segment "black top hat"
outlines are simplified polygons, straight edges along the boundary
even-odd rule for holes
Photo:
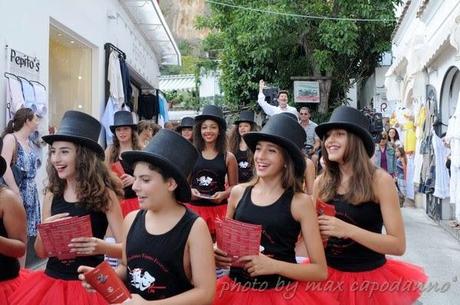
[[[369,121],[367,117],[356,109],[348,106],[340,106],[334,110],[328,122],[320,124],[315,129],[316,134],[322,139],[323,139],[327,132],[332,129],[344,129],[356,135],[361,138],[365,146],[367,152],[370,158],[374,153],[375,145],[372,137],[369,131]]]
[[[138,161],[142,161],[150,163],[161,168],[168,175],[175,179],[177,184],[176,199],[181,202],[189,202],[191,198],[191,190],[187,178],[191,172],[198,157],[198,152],[190,142],[175,132],[167,129],[161,129],[142,151],[130,151],[122,153],[122,159],[131,164]]]
[[[294,113],[285,111],[286,112],[282,112],[279,114],[282,114],[296,121],[297,122],[298,122],[298,118]]]
[[[85,113],[77,111],[66,111],[62,119],[58,130],[55,134],[43,136],[42,139],[51,146],[54,141],[66,141],[78,144],[86,147],[96,152],[99,158],[104,159],[104,150],[98,143],[98,139],[102,126],[95,118]]]
[[[225,132],[226,128],[226,122],[223,116],[223,113],[221,108],[217,106],[213,105],[206,105],[203,109],[202,114],[195,117],[195,121],[203,121],[209,119],[218,122],[221,127]]]
[[[195,122],[194,118],[190,117],[185,117],[181,119],[181,123],[180,124],[176,129],[179,133],[184,128],[193,128]]]
[[[306,136],[304,128],[302,128],[300,124],[288,116],[281,114],[276,114],[271,117],[262,129],[258,132],[250,132],[242,136],[249,148],[254,152],[258,141],[266,141],[274,143],[284,148],[294,161],[295,169],[295,173],[297,177],[303,177],[306,165],[304,155],[301,150],[304,144]]]
[[[251,123],[251,124],[255,123],[254,118],[254,113],[253,111],[249,111],[245,110],[246,111],[241,111],[238,120],[235,121],[234,124],[237,125],[242,122],[244,122]]]
[[[114,115],[114,124],[110,126],[110,129],[114,135],[115,133],[115,129],[118,127],[125,127],[123,126],[134,128],[132,129],[137,129],[137,124],[133,123],[133,118],[131,112],[127,111],[116,111]]]

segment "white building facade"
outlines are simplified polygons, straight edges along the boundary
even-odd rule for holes
[[[458,104],[460,85],[460,0],[407,0],[398,10],[399,20],[392,39],[393,62],[386,75],[385,84],[388,102],[397,108],[392,119],[393,124],[397,123],[403,135],[410,135],[405,141],[411,141],[409,151],[408,185],[414,183],[414,188],[408,196],[426,208],[428,215],[438,219],[449,219],[455,217],[456,206],[459,211],[460,201],[449,194],[449,184],[437,177],[446,177],[446,170],[443,166],[449,153],[440,146],[441,151],[433,152],[437,140],[443,137],[449,126],[449,120],[454,114]],[[423,180],[434,173],[437,179],[433,185]],[[432,159],[436,166],[428,166],[426,158]]]

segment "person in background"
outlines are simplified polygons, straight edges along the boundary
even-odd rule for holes
[[[226,125],[221,108],[214,105],[208,105],[203,108],[202,114],[195,117],[194,138],[193,143],[199,152],[199,156],[190,175],[192,196],[191,201],[188,207],[194,211],[206,221],[212,236],[215,237],[215,221],[217,217],[224,218],[227,207],[227,201],[232,187],[238,183],[238,167],[235,156],[227,150]],[[226,184],[226,175],[227,177],[227,187]]]
[[[311,116],[311,112],[309,108],[305,106],[301,107],[299,112],[300,116],[300,124],[304,129],[306,133],[305,150],[306,155],[312,160],[315,167],[317,167],[318,159],[318,155],[321,145],[319,137],[315,134],[315,129],[317,125],[316,123],[310,120]]]
[[[263,90],[265,87],[265,83],[262,79],[259,82],[259,91],[258,98],[257,102],[261,108],[262,108],[266,115],[270,116],[284,112],[289,112],[293,114],[298,118],[299,117],[298,112],[296,108],[288,105],[288,91],[283,90],[278,92],[278,106],[271,105],[265,101],[265,96]]]
[[[139,142],[139,147],[142,148],[146,147],[151,139],[161,128],[159,125],[149,120],[141,120],[137,125],[137,130]]]
[[[392,146],[388,144],[388,134],[382,131],[379,143],[376,147],[375,153],[373,158],[376,166],[381,168],[387,172],[392,176],[394,176],[396,171],[396,161],[395,150]]]
[[[0,305],[10,305],[8,300],[11,295],[26,279],[26,272],[20,269],[19,258],[25,254],[26,249],[27,233],[26,214],[23,206],[20,197],[6,186],[0,184],[0,276]],[[0,155],[0,177],[3,177],[7,167],[5,160]],[[0,138],[0,150],[3,143]]]
[[[399,134],[397,130],[398,129],[391,127],[393,128],[389,128],[387,132],[388,136],[388,142],[395,150],[396,148],[397,147],[402,146],[402,144],[400,140]]]
[[[229,149],[235,156],[237,161],[238,167],[238,183],[242,183],[247,182],[252,179],[253,174],[252,159],[252,155],[245,142],[243,138],[243,135],[256,129],[256,124],[254,120],[254,111],[242,111],[239,116],[239,117],[234,123],[234,127],[231,132],[229,138]]]
[[[195,124],[195,122],[194,118],[190,117],[185,117],[181,119],[181,123],[180,124],[176,129],[177,132],[182,136],[188,140],[193,143],[193,128]]]
[[[121,158],[121,154],[126,151],[140,150],[139,143],[136,132],[137,124],[134,123],[131,113],[127,111],[117,111],[114,116],[114,125],[109,126],[114,136],[112,144],[107,147],[105,151],[105,161],[109,168],[113,169],[118,163],[123,168],[122,172],[118,172],[115,168],[114,172],[120,177],[124,190],[124,196],[120,206],[124,217],[131,211],[139,209],[138,199],[131,187],[134,182],[133,169]]]
[[[29,108],[21,108],[15,114],[12,120],[8,122],[7,126],[2,135],[3,141],[3,147],[1,153],[7,164],[7,168],[3,178],[8,187],[21,198],[26,211],[27,219],[27,234],[28,238],[26,254],[20,261],[21,266],[29,265],[35,256],[33,246],[37,233],[37,227],[40,222],[40,204],[37,186],[35,179],[37,171],[37,163],[38,157],[32,148],[32,144],[29,137],[38,129],[40,118]],[[20,170],[20,185],[17,185],[11,166],[13,165]]]

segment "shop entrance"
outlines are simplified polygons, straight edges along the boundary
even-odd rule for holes
[[[444,78],[442,87],[441,91],[440,108],[440,112],[442,124],[442,132],[446,132],[449,119],[454,113],[456,105],[458,100],[460,89],[460,70],[454,66],[449,68]]]
[[[65,111],[70,110],[76,110],[91,114],[92,110],[92,49],[67,31],[65,31],[53,25],[50,26],[49,50],[49,103],[50,119],[49,124],[51,133],[56,128]]]

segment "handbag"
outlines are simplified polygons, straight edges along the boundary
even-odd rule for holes
[[[12,172],[17,186],[20,187],[25,177],[26,173],[26,171],[17,164],[18,145],[19,145],[16,137],[14,135],[15,141],[15,149],[14,149],[12,158],[10,166]]]

